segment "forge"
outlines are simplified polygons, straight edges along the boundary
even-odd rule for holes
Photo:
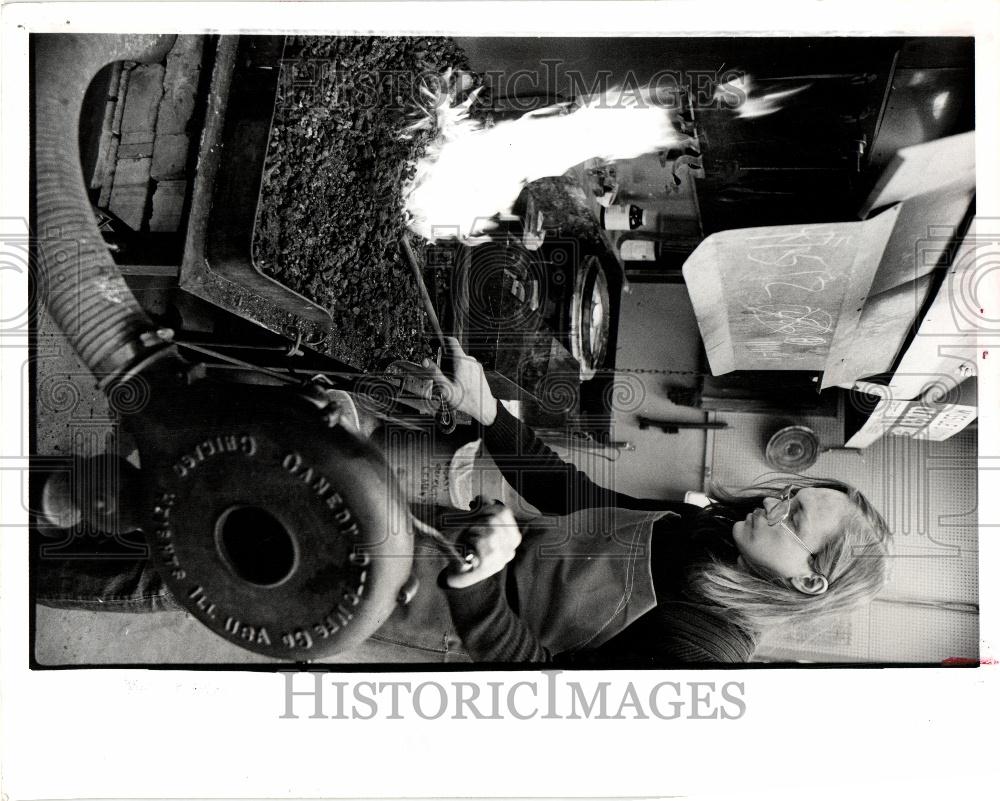
[[[456,70],[470,86],[476,82],[461,46],[446,38],[240,36],[183,38],[182,49],[198,38],[197,58],[165,59],[168,83],[171,69],[197,94],[185,129],[201,129],[199,140],[191,136],[187,166],[172,184],[182,190],[183,209],[168,232],[155,214],[167,182],[156,178],[145,187],[154,197],[125,224],[121,193],[101,192],[110,240],[124,231],[115,258],[140,284],[165,267],[148,265],[182,250],[177,289],[278,335],[334,372],[378,373],[397,360],[414,362],[434,353],[416,288],[398,249],[413,215],[405,206],[405,192],[436,131],[406,132],[428,112],[425,88]],[[475,244],[442,236],[432,243],[415,234],[411,241],[445,328],[489,368],[497,395],[531,405],[539,422],[560,423],[581,413],[602,413],[600,369],[613,367],[615,310],[623,276],[574,177],[540,179],[508,200],[510,208],[493,219],[489,233]],[[121,185],[134,155],[120,145],[95,172],[94,189]],[[504,108],[503,99],[488,93],[476,98],[473,114],[484,128],[524,115]],[[109,115],[137,116],[142,82],[134,79],[109,106]],[[106,126],[95,149],[107,154],[112,133]],[[111,87],[121,74],[121,69],[102,79]],[[545,106],[552,98],[532,98],[535,107]],[[473,187],[480,178],[472,170],[466,183]],[[155,104],[148,104],[147,117],[156,118]],[[177,328],[190,328],[190,320],[180,319]],[[543,223],[552,235],[544,242]]]
[[[220,40],[209,91],[210,101],[219,112],[206,127],[201,147],[203,165],[193,190],[192,215],[200,222],[190,237],[180,277],[181,287],[354,369],[378,369],[391,360],[427,354],[420,337],[422,327],[414,286],[397,252],[397,240],[405,228],[399,200],[400,180],[416,152],[398,141],[404,106],[396,103],[390,119],[370,120],[376,101],[365,107],[355,98],[337,103],[337,86],[321,65],[330,63],[332,41],[350,53],[352,42],[327,39],[326,61],[315,49],[297,48],[280,36]],[[359,73],[378,65],[361,62]],[[416,47],[402,41],[397,49]]]

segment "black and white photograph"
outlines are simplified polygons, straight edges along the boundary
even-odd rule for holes
[[[73,682],[99,711],[101,686],[145,698],[144,681],[168,688],[177,705],[182,681],[237,694],[275,730],[347,722],[404,719],[410,739],[472,737],[480,719],[519,721],[533,720],[639,721],[714,720],[721,729],[755,716],[755,681],[770,700],[758,711],[839,716],[835,676],[864,689],[898,681],[884,708],[905,709],[901,688],[927,686],[974,702],[998,661],[981,616],[982,553],[997,524],[987,519],[998,311],[995,121],[981,64],[997,43],[966,22],[808,30],[669,27],[669,3],[574,4],[588,25],[546,4],[372,4],[366,25],[311,22],[249,26],[229,11],[230,24],[133,25],[131,12],[101,28],[70,14],[16,33],[23,53],[25,215],[3,213],[3,268],[24,293],[3,312],[5,403],[9,397],[5,516],[5,622],[14,619],[27,683]],[[229,795],[364,795],[354,777],[341,787],[252,780],[246,766]],[[664,794],[676,785],[573,777],[559,794]],[[793,789],[816,765],[753,776],[753,790]],[[400,796],[432,792],[381,777],[370,792]],[[497,786],[460,784],[459,794],[517,794],[504,778]],[[880,715],[877,696],[856,699],[855,721]],[[124,772],[105,797],[136,795]],[[997,6],[960,4],[967,20]],[[18,575],[16,616],[6,578]],[[986,776],[983,763],[954,786]],[[857,788],[846,774],[829,787]]]

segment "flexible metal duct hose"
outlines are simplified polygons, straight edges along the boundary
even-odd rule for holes
[[[39,34],[33,42],[34,91],[34,168],[38,249],[38,292],[54,319],[88,367],[105,385],[158,352],[171,353],[172,347],[155,334],[156,327],[136,301],[112,259],[95,222],[83,177],[78,144],[80,113],[85,92],[100,67],[117,60],[154,61],[162,59],[175,41],[175,36]]]

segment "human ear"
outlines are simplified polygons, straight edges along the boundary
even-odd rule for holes
[[[825,593],[828,589],[828,581],[824,576],[816,574],[812,574],[802,577],[792,577],[790,581],[793,587],[800,592],[809,595],[820,595]]]

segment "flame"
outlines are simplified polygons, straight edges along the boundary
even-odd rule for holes
[[[787,99],[809,88],[811,83],[785,90],[771,91],[758,91],[750,75],[745,74],[728,82],[718,85],[714,95],[714,99],[723,101],[730,100],[736,96],[744,99],[734,108],[736,119],[749,119],[768,115],[778,111]]]
[[[447,87],[449,75],[440,88],[424,92],[433,105],[422,119],[408,128],[404,135],[411,136],[422,130],[436,130],[424,157],[418,161],[413,179],[404,191],[408,228],[429,240],[457,237],[473,245],[482,240],[477,236],[497,227],[497,215],[507,215],[526,183],[545,177],[561,175],[574,166],[592,158],[619,161],[670,147],[688,139],[673,128],[668,110],[653,103],[648,92],[613,90],[585,101],[572,112],[566,104],[552,106],[486,128],[468,114],[478,90],[462,103],[455,104],[456,89]]]

